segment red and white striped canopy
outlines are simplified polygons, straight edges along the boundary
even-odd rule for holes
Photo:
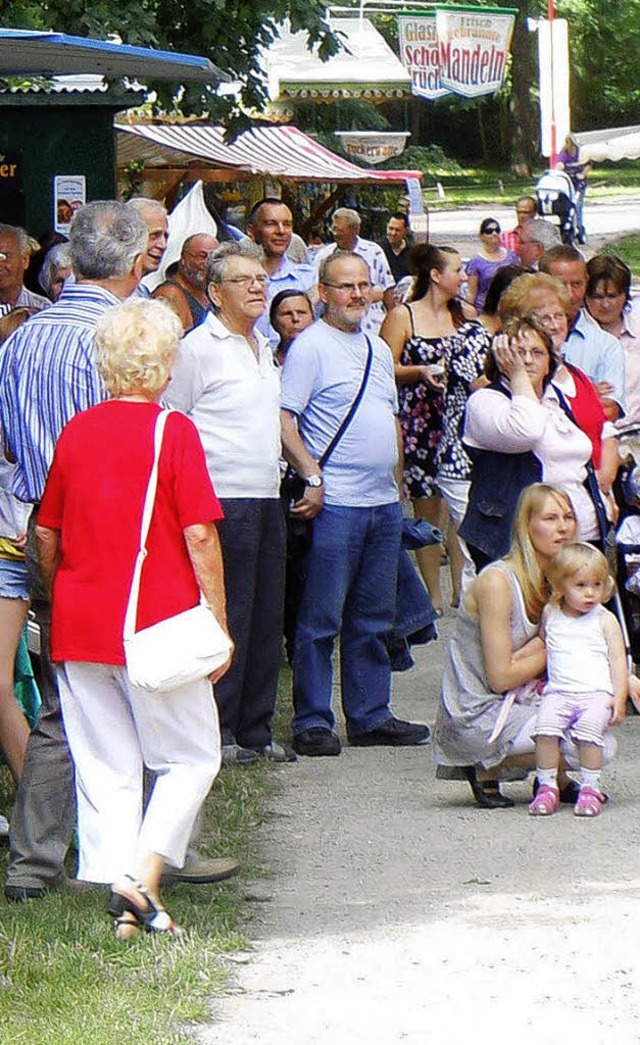
[[[231,145],[225,144],[223,128],[210,124],[117,124],[117,150],[119,167],[141,158],[151,166],[162,166],[178,162],[192,162],[195,158],[220,166],[256,174],[267,174],[279,179],[315,182],[397,182],[412,178],[422,179],[422,172],[407,170],[369,170],[358,167],[327,149],[292,125],[257,126],[241,134]]]

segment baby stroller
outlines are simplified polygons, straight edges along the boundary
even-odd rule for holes
[[[568,174],[560,170],[546,170],[535,185],[538,214],[547,219],[556,219],[559,225],[562,242],[572,246],[578,240],[584,240],[579,225],[579,218],[576,194],[572,181]]]

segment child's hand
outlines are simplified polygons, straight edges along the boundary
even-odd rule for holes
[[[628,696],[631,700],[637,712],[640,713],[640,681],[634,674],[629,674],[628,679]]]
[[[612,712],[612,716],[610,722],[610,726],[616,726],[622,723],[626,716],[626,701],[627,699],[626,694],[617,700],[611,702]]]
[[[539,654],[545,650],[545,645],[543,641],[539,636],[535,636],[512,654],[513,661],[518,661],[530,656]]]

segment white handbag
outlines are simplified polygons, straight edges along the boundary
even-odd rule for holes
[[[142,567],[147,554],[146,543],[156,495],[159,460],[165,425],[170,410],[163,410],[157,418],[154,437],[154,460],[146,494],[141,524],[140,547],[136,560],[125,618],[123,636],[127,669],[132,685],[146,691],[169,691],[207,676],[227,660],[232,643],[203,599],[199,605],[142,630],[135,632]]]

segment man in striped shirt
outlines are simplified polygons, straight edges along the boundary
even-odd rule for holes
[[[6,448],[16,459],[12,492],[22,500],[36,505],[40,502],[58,436],[66,423],[76,414],[107,397],[94,364],[94,335],[96,324],[105,311],[134,292],[141,278],[148,233],[142,218],[133,209],[114,201],[97,201],[82,207],[75,216],[70,233],[72,260],[76,281],[65,287],[58,301],[20,327],[0,349],[0,416]],[[64,879],[63,863],[75,821],[73,774],[63,727],[55,678],[48,655],[50,616],[48,597],[36,571],[32,570],[32,603],[41,631],[42,709],[28,744],[23,775],[18,788],[11,828],[11,854],[5,889],[6,898],[16,901],[39,897]]]

